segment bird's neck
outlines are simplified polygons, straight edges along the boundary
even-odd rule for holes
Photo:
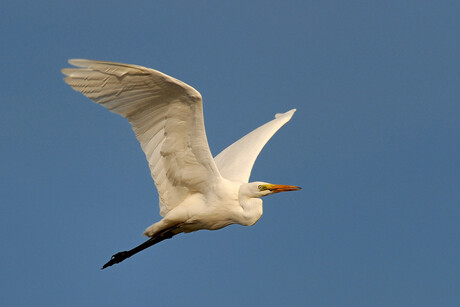
[[[246,226],[250,226],[255,224],[260,218],[262,216],[263,212],[262,200],[259,198],[254,198],[240,197],[239,201],[242,209],[244,213],[240,216],[241,220],[240,219],[239,224]]]

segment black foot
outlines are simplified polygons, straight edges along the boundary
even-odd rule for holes
[[[111,257],[110,261],[103,265],[104,266],[100,269],[104,269],[114,264],[122,262],[122,261],[131,256],[128,251],[123,251],[116,254],[115,254]]]
[[[119,263],[137,253],[164,240],[172,238],[172,237],[177,234],[173,232],[179,228],[183,225],[183,223],[179,223],[157,234],[143,243],[128,251],[123,251],[113,255],[110,260],[110,261],[103,265],[104,266],[100,269],[104,269],[114,264]]]

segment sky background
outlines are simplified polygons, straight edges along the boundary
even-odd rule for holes
[[[16,1],[0,3],[0,157],[0,236],[0,306],[430,306],[458,306],[460,302],[460,178],[459,1],[128,1]],[[201,92],[209,144],[214,155],[248,132],[273,118],[274,114],[297,108],[295,115],[266,146],[256,162],[250,179],[303,186],[301,192],[281,193],[264,199],[264,215],[254,227],[233,226],[217,231],[202,231],[175,237],[102,272],[99,268],[116,252],[134,247],[143,241],[142,230],[160,219],[156,192],[144,156],[127,122],[76,92],[63,82],[60,71],[70,58],[85,58],[130,63],[154,68],[190,84]]]

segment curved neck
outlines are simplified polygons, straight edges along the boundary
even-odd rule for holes
[[[240,217],[241,217],[239,224],[246,226],[250,226],[255,224],[259,220],[263,213],[262,199],[256,198],[251,198],[245,197],[240,195],[239,200],[243,213]]]

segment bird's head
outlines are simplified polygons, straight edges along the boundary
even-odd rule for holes
[[[272,184],[264,182],[252,182],[247,184],[246,188],[246,192],[249,197],[261,197],[269,195],[276,193],[288,191],[294,191],[299,190],[302,188],[296,186],[284,185]]]

